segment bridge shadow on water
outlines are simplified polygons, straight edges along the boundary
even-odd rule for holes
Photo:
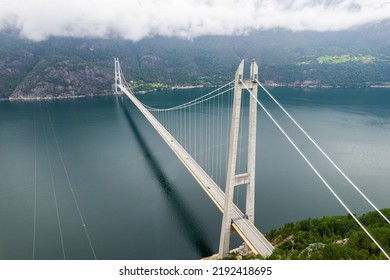
[[[135,122],[131,116],[122,99],[121,100],[121,106],[130,127],[135,136],[137,143],[144,154],[151,171],[158,180],[166,198],[171,203],[168,203],[171,207],[176,218],[184,230],[187,237],[200,256],[204,257],[212,255],[214,253],[204,233],[201,229],[200,225],[197,224],[190,210],[186,206],[179,194],[175,190],[174,185],[170,182],[157,160],[153,155],[143,136]]]

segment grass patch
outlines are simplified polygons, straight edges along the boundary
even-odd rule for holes
[[[330,64],[335,64],[344,63],[350,61],[351,61],[351,59],[350,55],[343,55],[339,56],[335,55],[336,56],[324,55],[326,56],[317,57],[316,59],[318,63],[323,64],[325,63]]]
[[[350,55],[344,54],[346,55],[327,55],[321,56],[316,58],[316,61],[321,64],[336,64],[345,63],[350,61],[355,62],[360,62],[365,64],[372,63],[374,62],[375,58],[374,56],[370,55]]]

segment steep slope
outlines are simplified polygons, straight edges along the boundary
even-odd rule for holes
[[[260,79],[265,82],[297,86],[326,86],[363,87],[375,85],[385,86],[390,84],[390,21],[364,26],[354,30],[334,32],[296,32],[280,29],[264,31],[255,31],[245,36],[207,36],[196,38],[192,41],[175,38],[159,37],[147,38],[137,42],[126,41],[115,38],[111,39],[51,38],[45,41],[33,42],[18,37],[15,32],[10,31],[0,34],[0,98],[45,97],[105,94],[111,92],[113,73],[113,57],[119,57],[127,79],[133,82],[134,90],[148,90],[177,85],[201,84],[212,86],[231,80],[240,59],[256,59],[260,66]]]

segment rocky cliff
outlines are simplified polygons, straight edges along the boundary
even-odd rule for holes
[[[31,71],[19,85],[15,89],[10,96],[10,98],[36,98],[59,97],[84,96],[107,94],[112,92],[111,87],[113,79],[113,75],[103,70],[96,66],[90,65],[88,63],[67,58],[58,58],[50,59],[46,58],[39,61]]]

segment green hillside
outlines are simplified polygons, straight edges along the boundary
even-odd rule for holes
[[[241,59],[256,59],[260,67],[260,80],[269,84],[280,84],[292,86],[335,87],[366,87],[375,85],[386,86],[390,83],[390,21],[364,26],[354,30],[333,32],[294,32],[282,29],[252,32],[246,36],[207,36],[186,40],[176,38],[158,37],[147,38],[137,42],[127,41],[116,38],[109,39],[53,38],[39,42],[34,42],[18,37],[14,31],[0,33],[0,98],[17,97],[42,97],[105,94],[112,92],[113,68],[113,57],[119,57],[127,80],[131,81],[136,91],[170,87],[180,85],[200,85],[213,86],[232,80],[237,66]]]
[[[277,260],[379,260],[386,259],[382,252],[359,226],[351,216],[326,216],[321,218],[309,219],[293,223],[289,223],[278,229],[275,229],[266,234],[267,239],[275,246],[275,250],[268,259]],[[368,230],[385,250],[386,252],[390,253],[390,225],[376,212],[370,212],[359,217],[360,221]],[[390,217],[390,208],[380,210],[386,217]],[[227,259],[235,259],[238,255],[232,254]],[[252,259],[262,257],[247,256],[242,258]]]

